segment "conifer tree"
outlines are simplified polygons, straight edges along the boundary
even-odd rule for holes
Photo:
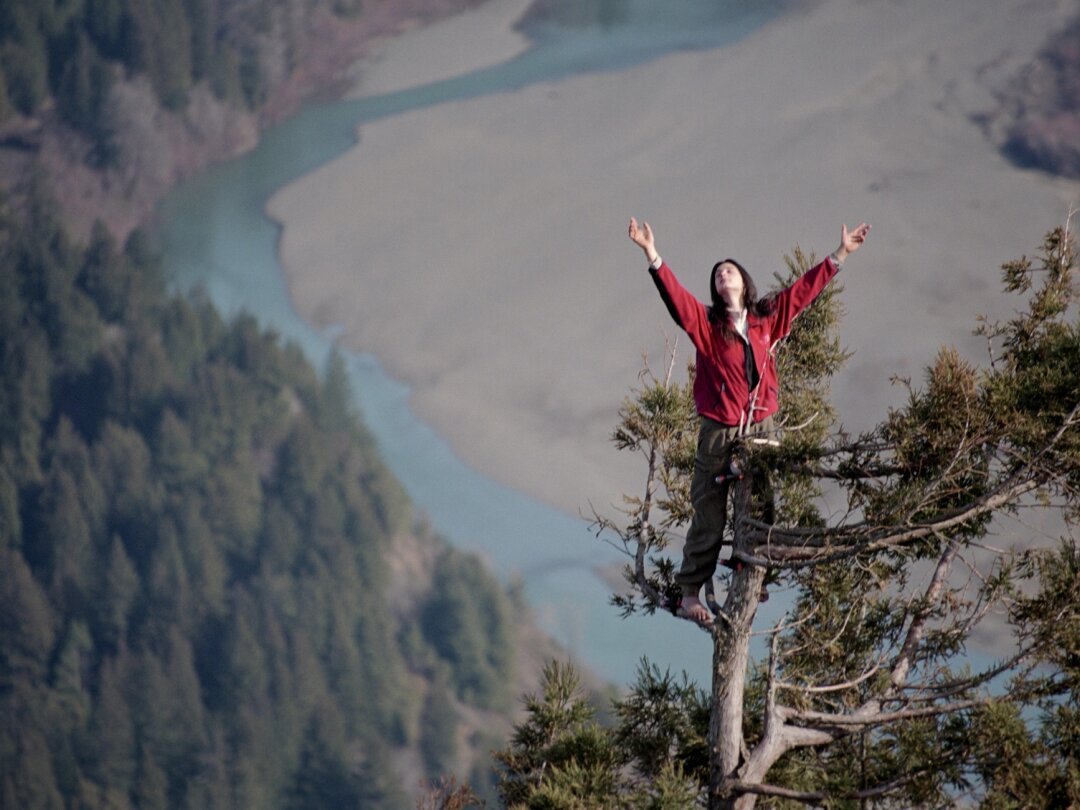
[[[340,367],[322,379],[295,344],[285,344],[247,315],[226,322],[202,296],[166,297],[161,271],[143,238],[132,236],[122,250],[98,227],[85,249],[67,238],[47,197],[32,187],[16,204],[0,203],[0,630],[0,808],[405,807],[400,762],[409,751],[450,757],[457,733],[455,712],[503,702],[512,647],[510,606],[499,602],[496,583],[475,563],[446,567],[447,593],[466,595],[455,602],[461,638],[486,637],[479,679],[473,661],[447,660],[415,629],[419,655],[445,667],[446,686],[469,690],[466,701],[432,708],[422,741],[417,729],[428,666],[407,663],[403,628],[418,628],[432,595],[420,594],[408,614],[392,612],[387,595],[393,575],[389,560],[397,533],[408,531],[412,507],[380,461],[372,439],[352,415]]]
[[[749,475],[733,487],[730,535],[733,563],[720,601],[706,583],[715,621],[702,636],[703,656],[712,647],[712,682],[695,727],[669,697],[649,702],[639,682],[627,704],[647,708],[624,744],[649,753],[633,766],[646,778],[668,758],[699,782],[698,801],[711,808],[767,806],[940,806],[967,795],[988,807],[1065,807],[1080,803],[1080,657],[1080,553],[1074,532],[1080,509],[1080,289],[1067,227],[1049,232],[1038,255],[1003,265],[1004,290],[1027,298],[1008,321],[979,320],[977,332],[985,337],[989,360],[979,366],[949,347],[941,350],[919,384],[902,380],[907,400],[861,436],[839,429],[827,398],[828,380],[845,358],[833,331],[840,314],[835,289],[826,291],[800,319],[780,354],[782,440],[778,448],[742,448],[740,460]],[[626,554],[628,590],[613,599],[623,613],[654,612],[675,589],[672,561],[663,552],[689,516],[688,484],[696,432],[690,386],[675,382],[670,369],[658,378],[647,374],[621,411],[614,442],[647,458],[643,494],[627,498],[624,519],[597,518],[600,533],[617,535]],[[767,580],[792,594],[789,611],[772,627],[760,625],[759,594]],[[775,523],[764,523],[749,481],[768,470],[777,495]],[[1000,659],[979,665],[965,657],[976,633],[993,634]],[[682,745],[685,721],[707,740],[705,752]],[[798,252],[788,262],[794,274],[809,268],[812,258]],[[764,659],[754,660],[750,642],[754,634],[766,638]],[[1031,525],[1035,519],[1061,536],[1055,542]],[[828,487],[833,505],[827,514],[819,496]]]
[[[616,727],[601,730],[583,706],[572,673],[558,667],[545,673],[543,698],[526,698],[528,716],[505,751],[498,753],[501,797],[508,807],[741,807],[766,806],[896,807],[952,805],[961,796],[986,807],[1068,807],[1080,802],[1080,688],[1080,555],[1074,535],[1080,467],[1080,343],[1073,255],[1065,228],[1049,233],[1037,262],[1024,259],[1004,265],[1006,291],[1030,294],[1027,309],[1005,324],[981,322],[991,357],[983,369],[945,348],[927,371],[923,389],[906,383],[909,400],[868,433],[854,438],[834,428],[827,381],[846,358],[832,331],[840,314],[835,288],[826,291],[798,322],[794,338],[780,353],[784,434],[780,448],[742,452],[743,469],[769,471],[778,496],[773,525],[763,523],[747,480],[734,487],[731,539],[735,564],[722,605],[707,591],[717,620],[705,636],[713,645],[713,679],[708,693],[645,664],[626,698],[615,703]],[[690,516],[688,492],[696,430],[690,385],[674,383],[670,365],[662,380],[644,372],[641,386],[626,402],[613,440],[647,459],[645,491],[626,500],[626,520],[597,517],[600,532],[617,533],[629,558],[627,591],[612,600],[626,615],[657,610],[675,589],[672,561],[661,552]],[[1065,536],[1056,544],[1034,531],[1009,552],[985,542],[1007,518],[1035,511],[1059,520]],[[755,625],[761,584],[769,579],[795,594],[787,615],[773,628]],[[963,657],[976,631],[1010,639],[992,664],[974,666]],[[846,495],[848,510],[839,516],[819,512],[825,486]],[[751,660],[751,634],[768,639],[765,659]],[[808,268],[813,260],[797,251],[789,263],[792,274]]]

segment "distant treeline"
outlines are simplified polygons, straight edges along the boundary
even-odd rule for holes
[[[107,102],[111,85],[118,80],[146,76],[163,108],[180,109],[186,104],[189,90],[198,82],[206,82],[218,98],[254,109],[266,98],[269,73],[287,72],[294,57],[295,37],[313,7],[327,2],[303,0],[5,0],[0,6],[0,121],[15,112],[30,116],[48,101],[54,101],[63,119],[97,145],[97,158],[108,163],[112,121]],[[359,14],[361,0],[330,0],[329,7],[338,14]]]
[[[300,352],[243,315],[227,323],[202,296],[166,296],[160,272],[139,234],[121,248],[100,227],[84,249],[66,238],[47,200],[36,194],[27,204],[0,209],[0,805],[6,808],[260,808],[401,807],[408,804],[392,755],[410,747],[431,775],[455,757],[460,700],[482,708],[508,708],[513,646],[511,601],[476,560],[428,539],[436,576],[417,604],[390,609],[392,540],[410,531],[411,508],[355,417],[343,362],[335,356],[320,377]]]

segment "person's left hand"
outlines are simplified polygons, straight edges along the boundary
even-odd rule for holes
[[[841,243],[836,253],[839,260],[843,261],[846,256],[856,251],[865,241],[871,229],[870,225],[864,222],[851,231],[848,231],[846,225],[842,225]]]

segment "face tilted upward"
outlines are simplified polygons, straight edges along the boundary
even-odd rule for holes
[[[723,297],[729,306],[742,307],[745,288],[742,276],[738,268],[732,262],[722,262],[713,276],[717,294]]]

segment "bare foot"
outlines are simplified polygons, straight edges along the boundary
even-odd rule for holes
[[[688,619],[704,626],[711,625],[713,618],[711,614],[708,610],[701,602],[697,596],[684,596],[680,607],[678,608],[677,615],[682,618]]]

